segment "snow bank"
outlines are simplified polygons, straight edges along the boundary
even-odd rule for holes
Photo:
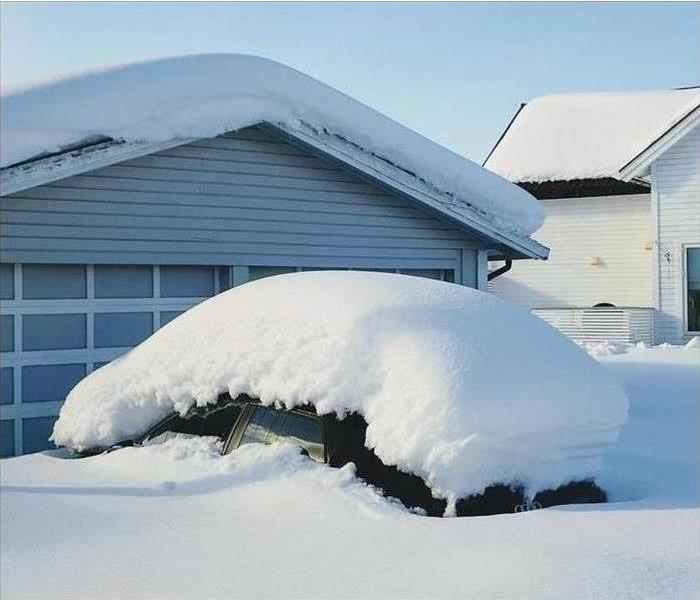
[[[700,336],[695,336],[688,341],[685,345],[676,345],[664,343],[651,347],[644,342],[638,342],[634,343],[614,341],[590,342],[576,342],[588,353],[595,358],[623,354],[637,350],[653,349],[654,350],[695,350],[700,348]]]
[[[486,162],[487,168],[515,182],[561,180],[610,177],[619,178],[618,170],[700,103],[700,89],[662,91],[560,94],[539,97],[524,106]]]
[[[602,452],[615,439],[626,418],[627,402],[623,390],[581,349],[536,317],[494,296],[457,285],[408,276],[347,271],[294,273],[256,281],[220,294],[186,312],[123,357],[89,375],[70,392],[54,429],[54,442],[79,449],[102,447],[142,432],[175,409],[183,414],[191,405],[213,403],[220,393],[249,394],[267,404],[276,403],[289,407],[311,402],[320,413],[358,411],[368,420],[367,443],[383,461],[424,477],[436,494],[449,498],[474,494],[493,482],[518,480],[534,491],[596,474]]]
[[[4,96],[1,151],[3,167],[98,136],[134,141],[163,141],[210,137],[265,121],[342,137],[363,149],[365,153],[383,158],[425,180],[439,191],[449,194],[466,210],[471,207],[481,212],[496,225],[527,236],[542,226],[544,215],[539,203],[529,194],[483,168],[437,144],[338,91],[294,69],[266,59],[242,55],[201,55],[158,60],[117,67],[73,77]]]
[[[700,598],[698,567],[700,563],[700,438],[700,350],[648,348],[600,359],[604,368],[621,381],[630,398],[630,414],[619,441],[605,456],[599,482],[610,494],[613,503],[558,507],[522,513],[445,520],[416,517],[362,488],[349,474],[304,459],[287,446],[247,446],[222,458],[207,444],[133,448],[80,460],[60,460],[54,451],[21,456],[0,461],[0,578],[4,598],[54,598],[207,599],[300,597],[327,600],[329,588],[341,590],[346,598],[486,599],[589,600],[634,598],[648,600]],[[232,541],[241,549],[232,560]]]

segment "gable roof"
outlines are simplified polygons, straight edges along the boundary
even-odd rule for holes
[[[439,210],[441,215],[484,234],[488,230],[492,238],[506,240],[516,254],[523,252],[526,256],[545,257],[548,251],[528,237],[541,225],[545,214],[537,201],[524,190],[332,88],[293,69],[265,59],[241,55],[202,55],[146,62],[90,73],[3,96],[2,145],[2,194],[8,193],[198,139],[211,137],[259,123],[268,123],[296,139],[316,144],[346,163],[351,156],[357,167],[373,177],[388,179],[417,201]]]
[[[540,182],[609,179],[623,181],[630,180],[620,170],[639,154],[700,106],[700,88],[688,88],[679,90],[561,94],[540,97],[522,106],[485,161],[483,166],[515,182],[542,183]]]

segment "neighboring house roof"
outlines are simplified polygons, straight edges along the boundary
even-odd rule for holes
[[[2,143],[2,194],[6,194],[169,147],[266,122],[301,143],[307,144],[383,183],[474,233],[506,244],[517,255],[545,258],[548,250],[528,237],[542,225],[544,214],[539,202],[524,190],[332,88],[293,69],[265,59],[241,55],[203,55],[145,62],[82,75],[3,96]]]
[[[547,182],[575,182],[573,188],[580,195],[582,189],[609,189],[614,193],[637,193],[644,188],[635,189],[633,184],[615,184],[631,180],[632,176],[621,171],[627,164],[698,110],[700,103],[700,87],[675,90],[635,92],[580,93],[544,96],[522,105],[504,133],[484,162],[484,166],[514,182],[527,184],[526,188],[538,195],[535,184],[541,185]],[[559,191],[567,191],[565,186]]]
[[[645,176],[648,174],[651,163],[690,131],[700,124],[700,105],[698,105],[681,119],[676,122],[654,140],[638,154],[620,169],[620,176],[626,180]]]

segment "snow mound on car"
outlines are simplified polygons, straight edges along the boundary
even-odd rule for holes
[[[596,475],[604,448],[616,440],[627,414],[627,398],[616,381],[579,347],[533,315],[494,296],[457,285],[402,275],[345,271],[296,273],[260,280],[227,291],[187,311],[123,357],[89,375],[70,392],[54,429],[54,443],[82,450],[105,446],[139,434],[174,410],[183,413],[193,405],[213,404],[220,393],[245,394],[288,407],[310,403],[321,413],[361,412],[368,423],[366,443],[384,462],[423,477],[436,495],[452,499],[480,492],[491,483],[519,481],[532,491]]]

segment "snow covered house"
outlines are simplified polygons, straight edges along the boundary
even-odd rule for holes
[[[541,200],[547,216],[538,238],[552,249],[547,263],[519,263],[489,286],[496,294],[524,305],[572,337],[586,341],[612,340],[680,343],[700,332],[700,88],[650,92],[565,94],[541,97],[522,105],[484,163],[487,168],[515,182]]]
[[[283,65],[250,56],[212,55],[155,61],[95,72],[13,93],[2,98],[1,179],[2,323],[2,455],[10,455],[44,448],[66,393],[87,374],[120,355],[185,310],[215,293],[251,280],[288,271],[324,269],[386,270],[450,281],[485,290],[489,258],[542,259],[548,250],[530,237],[543,221],[542,207],[529,193],[318,81]]]

